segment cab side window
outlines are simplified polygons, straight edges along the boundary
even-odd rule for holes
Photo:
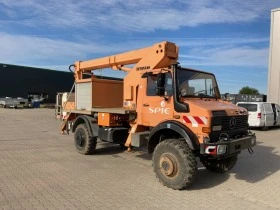
[[[150,75],[147,79],[147,96],[157,96],[157,75]],[[165,84],[165,95],[168,96],[172,96],[173,94],[172,82],[172,78],[171,73],[166,73]]]
[[[147,96],[156,96],[157,80],[157,75],[150,75],[147,79]]]

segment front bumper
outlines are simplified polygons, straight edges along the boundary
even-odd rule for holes
[[[225,141],[220,141],[213,143],[207,143],[201,144],[200,149],[200,154],[205,155],[211,155],[215,157],[223,156],[221,157],[229,156],[239,153],[243,150],[250,148],[256,145],[256,138],[255,134],[251,134],[251,132],[248,136],[236,139],[229,140]],[[220,153],[220,148],[224,149],[223,153]]]

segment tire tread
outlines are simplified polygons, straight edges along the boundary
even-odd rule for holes
[[[194,154],[187,144],[187,143],[182,140],[176,139],[166,139],[158,144],[154,150],[154,154],[160,152],[161,149],[171,147],[175,148],[179,153],[182,158],[183,162],[183,167],[188,168],[187,173],[184,174],[183,179],[179,184],[173,185],[170,183],[166,183],[160,179],[160,178],[157,173],[155,165],[155,155],[153,155],[153,169],[159,182],[166,186],[175,190],[180,190],[185,189],[191,185],[197,172],[197,165]]]
[[[96,146],[97,142],[97,138],[95,137],[91,137],[90,132],[89,132],[87,127],[86,124],[81,124],[77,126],[76,130],[80,129],[84,129],[84,130],[86,134],[86,145],[84,149],[82,150],[77,149],[77,151],[81,154],[86,155],[90,155],[94,153]]]

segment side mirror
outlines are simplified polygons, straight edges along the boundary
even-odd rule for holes
[[[157,76],[157,90],[156,88],[157,95],[161,96],[164,95],[165,95],[165,84],[166,74],[162,73],[159,73]]]

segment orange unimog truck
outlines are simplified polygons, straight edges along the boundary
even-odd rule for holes
[[[196,156],[208,170],[219,173],[224,173],[233,168],[236,163],[238,154],[243,150],[247,149],[252,152],[251,147],[256,144],[256,136],[248,130],[248,113],[245,109],[221,100],[218,86],[214,75],[210,73],[182,67],[177,63],[178,55],[178,47],[172,42],[162,42],[149,47],[111,56],[85,61],[79,61],[69,67],[74,67],[75,83],[75,101],[66,103],[64,107],[65,119],[61,131],[74,131],[74,143],[78,152],[85,155],[94,153],[98,139],[107,142],[123,145],[129,148],[147,146],[149,153],[154,153],[152,158],[154,171],[161,184],[176,190],[188,187],[194,180],[197,170]],[[123,80],[117,80],[99,77],[92,73],[97,69],[110,68],[127,72]]]

